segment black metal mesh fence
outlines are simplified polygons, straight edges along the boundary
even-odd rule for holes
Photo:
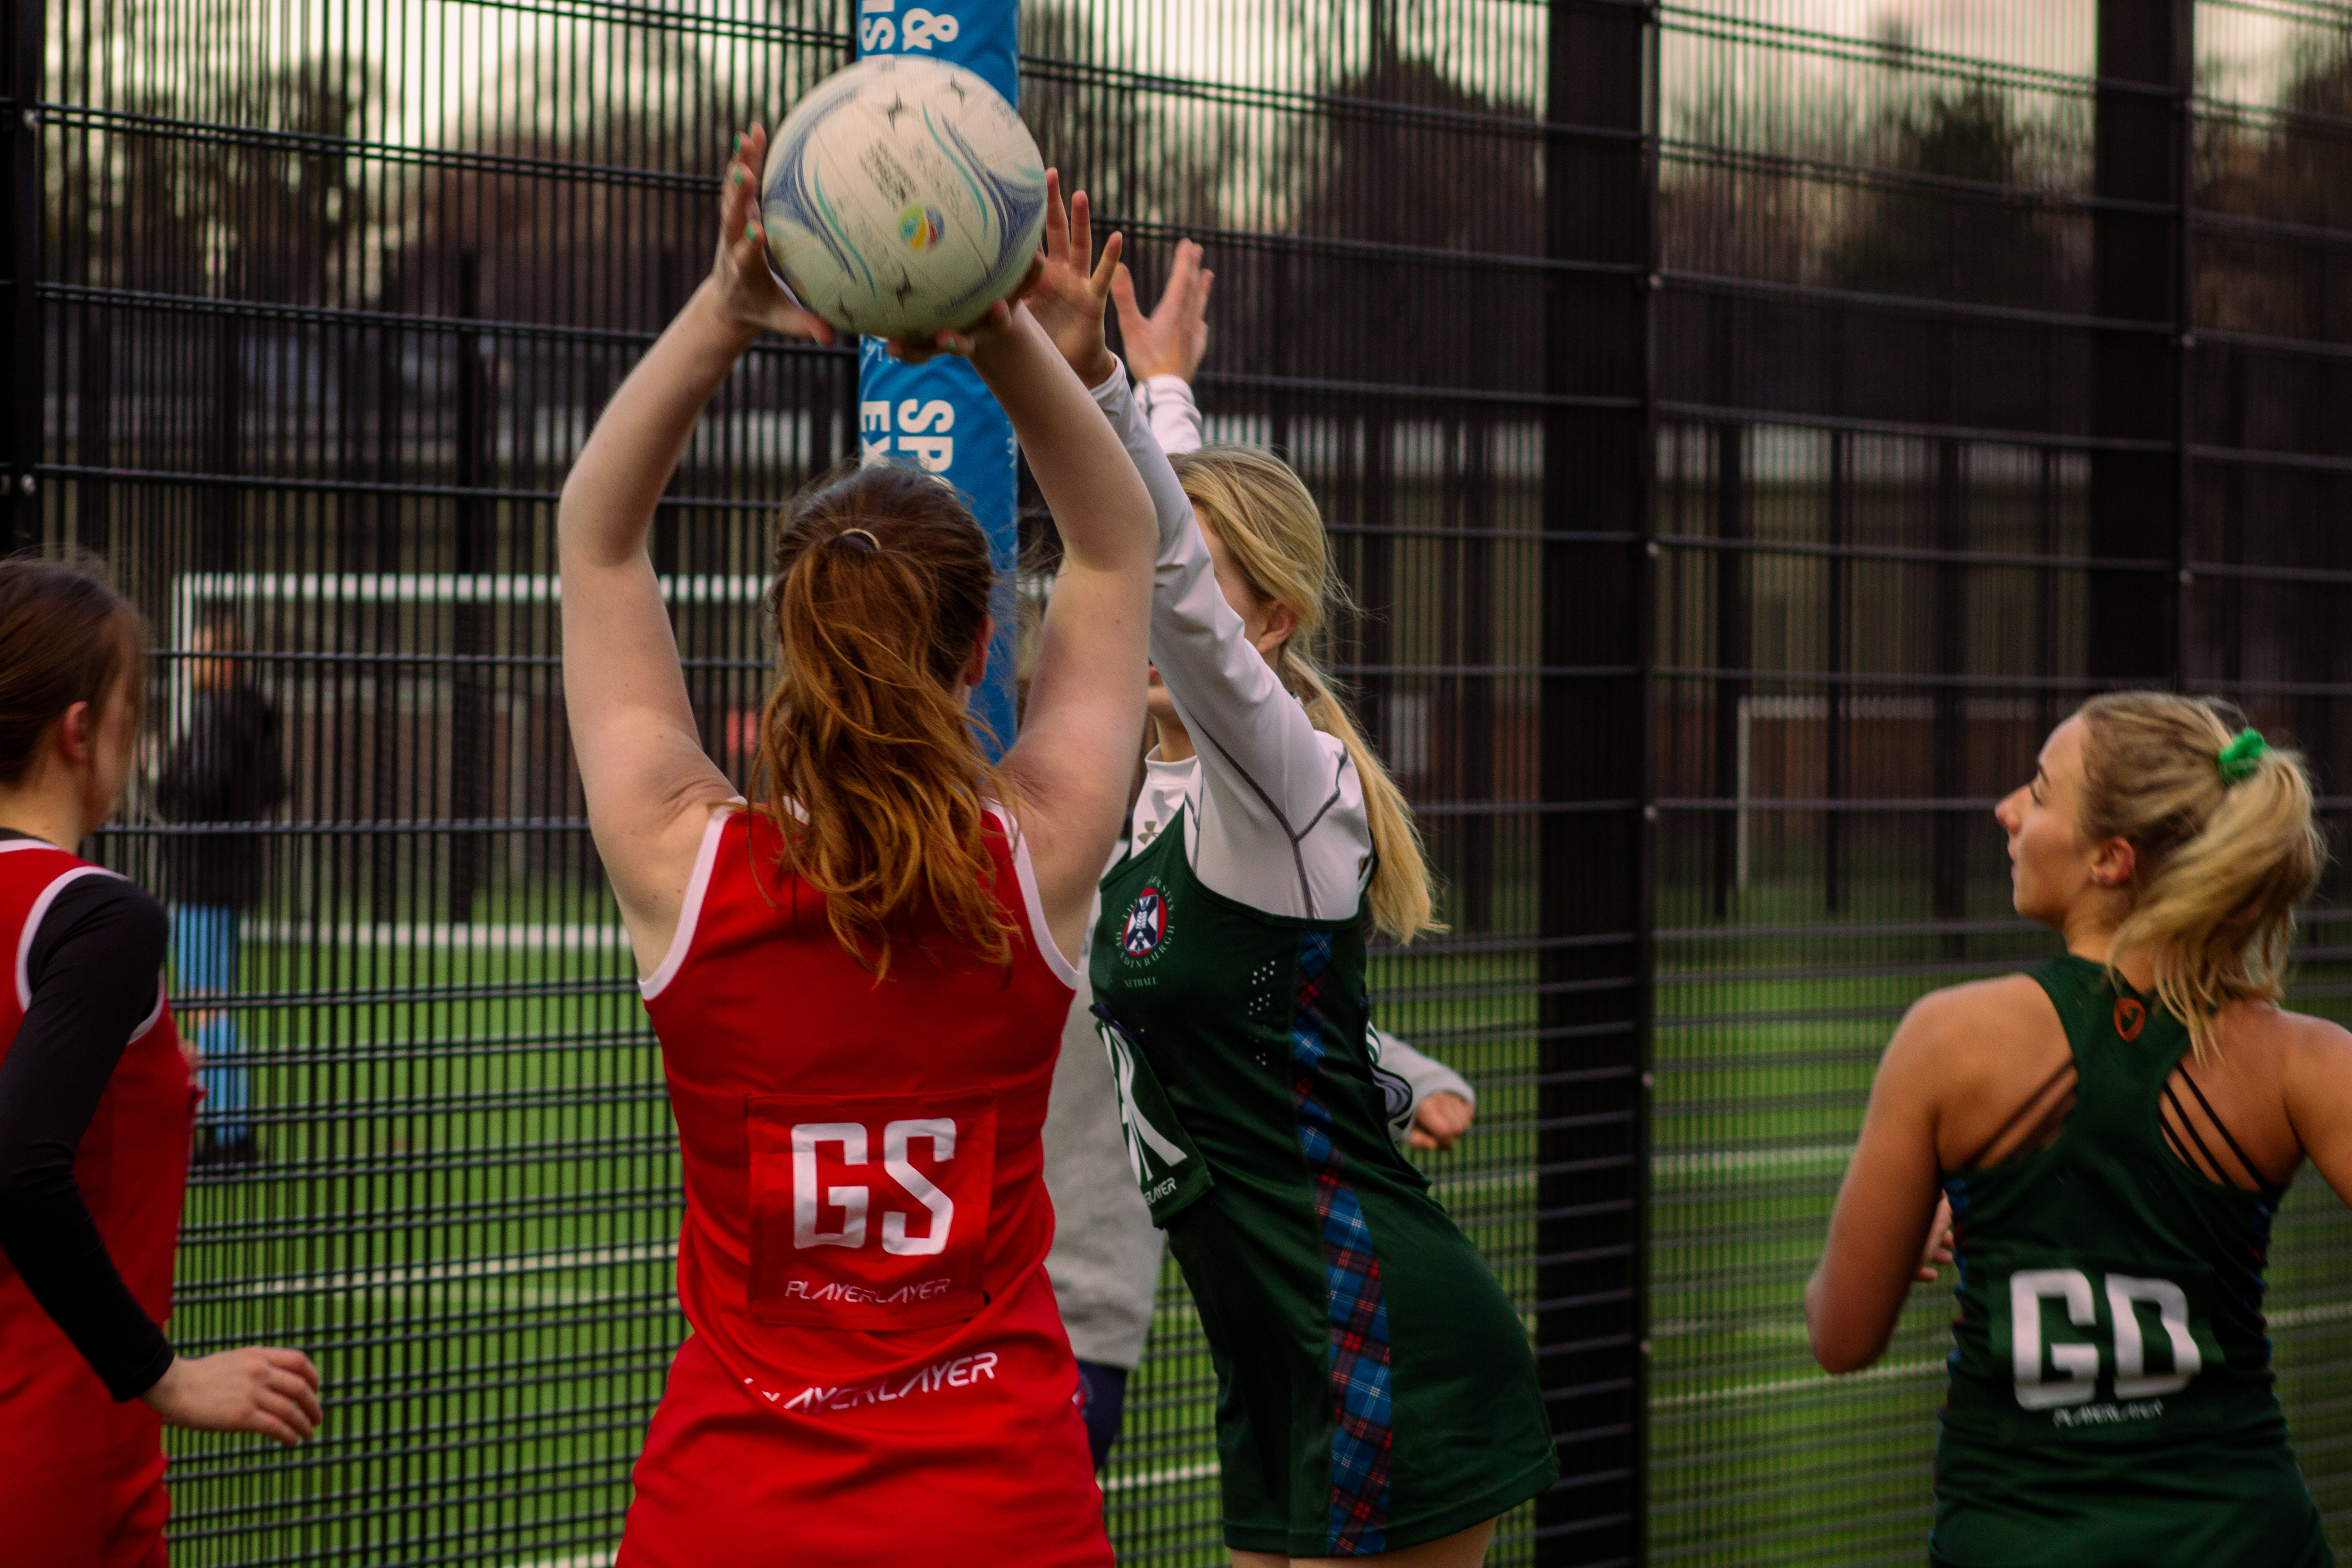
[[[1832,1383],[1811,1364],[1798,1308],[1879,1048],[1906,1005],[1927,988],[2017,968],[2054,950],[2049,934],[2014,920],[1992,803],[2029,775],[2042,735],[2091,689],[2151,683],[2227,696],[2308,752],[2341,825],[2343,667],[2331,632],[2351,429],[2340,410],[2352,291],[2342,232],[2352,194],[2352,10],[2304,4],[1828,6],[1788,3],[1668,6],[1661,15],[1656,669],[1652,721],[1658,770],[1651,1561],[1749,1563],[1919,1561],[1949,1297],[1921,1289],[1878,1367]],[[2281,1217],[2271,1307],[2282,1385],[2307,1473],[2339,1541],[2346,1526],[2344,1211],[2308,1180]],[[2332,908],[2311,920],[2298,999],[2340,1013],[2346,952]]]
[[[1900,0],[1370,0],[1360,5],[1070,0],[1024,5],[1024,110],[1047,153],[1133,241],[1148,296],[1177,234],[1203,239],[1219,277],[1204,402],[1213,434],[1280,447],[1317,489],[1359,601],[1333,650],[1374,739],[1423,812],[1453,931],[1376,964],[1382,1022],[1467,1072],[1482,1092],[1478,1131],[1432,1171],[1527,1315],[1562,1439],[1562,1488],[1506,1523],[1496,1562],[1855,1563],[1920,1558],[1945,1306],[1923,1291],[1879,1370],[1832,1384],[1807,1359],[1796,1309],[1880,1043],[1911,997],[2050,951],[2011,917],[1990,805],[2082,692],[2143,681],[2231,694],[2342,788],[2352,679],[2331,623],[2352,578],[2340,523],[2352,479],[2352,8],[2298,0],[1928,5]],[[565,751],[551,604],[553,496],[601,402],[706,267],[709,176],[740,121],[770,120],[849,54],[848,0],[6,0],[12,236],[45,226],[38,257],[15,260],[6,385],[19,532],[104,553],[152,617],[159,763],[222,653],[282,712],[290,796],[232,838],[264,888],[242,920],[241,993],[191,1030],[242,1067],[262,1163],[208,1167],[191,1190],[174,1338],[192,1349],[263,1339],[310,1347],[331,1382],[326,1436],[293,1457],[230,1439],[173,1438],[174,1556],[186,1564],[601,1563],[627,1500],[627,1468],[681,1328],[669,1290],[677,1175],[656,1060]],[[850,447],[851,359],[769,342],[721,389],[654,531],[709,750],[739,778],[770,661],[757,626],[766,510]],[[1172,1271],[1106,1495],[1123,1561],[1220,1563],[1206,1348]],[[2340,1207],[2299,1190],[2281,1224],[2273,1317],[2290,1418],[2332,1529],[2352,1505],[2352,1297]],[[102,854],[159,889],[210,826],[167,823],[142,795]],[[2305,955],[2304,1002],[2336,1008],[2350,955],[2324,910]],[[231,1128],[237,1076],[216,1073],[207,1131]]]

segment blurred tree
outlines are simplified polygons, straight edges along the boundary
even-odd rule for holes
[[[1900,104],[1885,111],[1886,168],[1928,180],[1879,184],[1856,196],[1851,222],[1832,242],[1824,258],[1834,285],[1857,290],[2039,309],[2065,309],[2068,276],[2060,219],[2029,195],[2007,194],[2036,186],[2036,138],[2014,118],[2008,97],[1979,82]]]
[[[1190,99],[1137,90],[1123,79],[1118,50],[1105,40],[1098,10],[1061,0],[1024,0],[1020,7],[1021,111],[1048,166],[1059,168],[1068,190],[1086,190],[1096,209],[1118,223],[1151,225],[1180,231],[1216,229],[1224,220],[1218,190],[1236,130],[1230,110]],[[1137,257],[1139,272],[1153,281],[1164,261],[1155,247]]]
[[[184,79],[132,70],[127,90],[107,109],[160,122],[155,129],[81,140],[50,192],[51,276],[71,281],[155,291],[303,302],[347,299],[357,282],[355,240],[366,221],[365,163],[355,143],[379,89],[368,62],[336,52],[278,60],[257,47],[225,48],[232,68]]]

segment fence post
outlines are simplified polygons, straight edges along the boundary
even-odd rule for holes
[[[1630,1563],[1643,1558],[1646,1512],[1649,852],[1648,522],[1654,461],[1652,353],[1654,174],[1648,135],[1653,11],[1634,0],[1549,0],[1547,68],[1545,380],[1538,851],[1540,917],[1536,1330],[1538,1360],[1561,1461],[1562,1482],[1539,1502],[1537,1561],[1548,1564]]]
[[[2094,213],[2094,307],[2103,320],[2093,346],[2093,436],[2116,444],[2092,452],[2091,542],[2093,555],[2142,565],[2092,573],[2089,586],[2089,673],[2108,682],[2179,682],[2182,585],[2179,577],[2187,463],[2183,427],[2184,362],[2191,348],[2187,305],[2188,93],[2191,79],[2192,0],[2098,0],[2094,187],[2099,199],[2133,205]],[[2156,576],[2148,563],[2164,562],[2170,582]]]
[[[5,251],[0,251],[0,555],[27,548],[40,542],[40,504],[36,470],[42,451],[44,395],[47,384],[44,331],[37,289],[42,254],[39,104],[44,57],[45,7],[41,0],[0,0],[0,233],[5,233]]]

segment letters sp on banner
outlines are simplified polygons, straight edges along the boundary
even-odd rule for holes
[[[956,408],[947,398],[898,398],[895,406],[889,398],[861,402],[861,461],[868,466],[895,458],[910,458],[928,472],[947,474],[954,462]]]

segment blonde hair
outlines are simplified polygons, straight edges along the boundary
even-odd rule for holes
[[[2135,905],[2112,939],[2110,962],[2134,951],[2154,961],[2156,996],[2188,1029],[2199,1061],[2215,1048],[2216,1015],[2236,1001],[2278,1001],[2298,905],[2313,891],[2326,858],[2309,781],[2297,753],[2265,751],[2237,783],[2224,780],[2219,756],[2234,737],[2239,715],[2219,704],[2161,692],[2134,691],[2098,695],[2083,705],[2084,786],[2079,826],[2086,844],[2121,837],[2137,856]]]
[[[1444,928],[1433,919],[1431,877],[1410,805],[1362,735],[1313,650],[1335,609],[1348,606],[1346,592],[1332,570],[1323,521],[1309,491],[1288,467],[1264,450],[1238,445],[1212,445],[1171,458],[1183,488],[1204,522],[1223,543],[1259,600],[1283,605],[1297,616],[1297,627],[1279,648],[1274,666],[1285,687],[1299,699],[1315,728],[1341,740],[1360,779],[1376,860],[1368,901],[1375,927],[1401,942]]]

